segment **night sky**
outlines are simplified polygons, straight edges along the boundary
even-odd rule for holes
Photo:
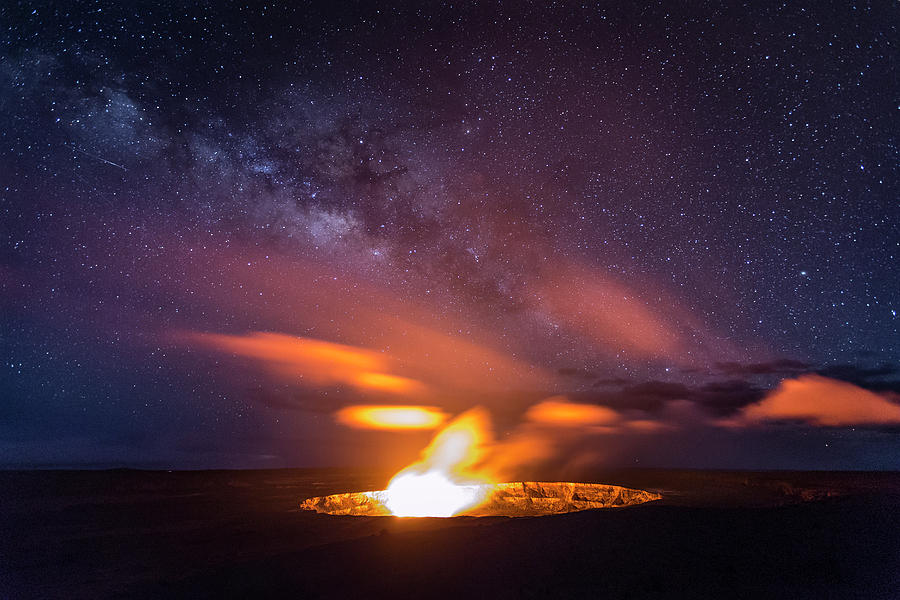
[[[545,453],[521,457],[524,469],[548,464],[567,473],[594,466],[900,469],[900,211],[897,162],[898,102],[897,5],[886,2],[699,4],[464,3],[3,3],[0,20],[0,467],[68,466],[207,467],[399,466],[412,459],[433,433],[360,429],[335,415],[353,405],[425,405],[452,415],[482,405],[493,420],[497,442],[541,439]]]

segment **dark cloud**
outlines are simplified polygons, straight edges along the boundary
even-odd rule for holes
[[[809,370],[811,365],[802,361],[787,359],[781,359],[773,361],[747,364],[742,364],[735,362],[721,362],[714,365],[715,369],[724,374],[732,376],[765,375],[787,375]]]
[[[619,410],[637,410],[649,412],[659,412],[667,403],[677,400],[689,399],[692,390],[684,384],[659,381],[654,380],[633,385],[627,385],[615,391],[595,391],[572,394],[572,398],[580,402],[600,404]]]
[[[685,384],[659,381],[649,381],[649,382],[628,386],[623,389],[621,397],[623,401],[618,408],[641,408],[645,410],[656,410],[668,402],[676,400],[689,399],[691,391]]]
[[[876,366],[864,366],[852,364],[846,364],[832,365],[818,369],[814,372],[820,375],[834,379],[845,381],[874,390],[900,392],[900,380],[891,377],[900,373],[900,365],[887,363]]]
[[[743,407],[758,401],[765,395],[766,390],[757,386],[747,380],[735,379],[737,380],[717,381],[711,382],[694,389],[690,398],[711,415],[718,416],[725,416],[733,414]]]
[[[900,391],[900,381],[894,377],[900,372],[900,366],[894,363],[883,363],[873,366],[849,363],[830,365],[822,367],[807,362],[787,359],[767,362],[744,364],[733,362],[715,363],[715,371],[723,374],[737,377],[760,376],[770,376],[783,378],[794,377],[807,373],[813,373],[834,379],[845,381],[876,391]]]
[[[620,410],[640,410],[656,416],[674,403],[690,403],[713,418],[731,415],[746,405],[759,401],[767,391],[748,380],[740,379],[731,380],[713,381],[697,385],[658,381],[653,381],[632,385],[626,385],[615,391],[576,393],[571,396],[579,401],[600,404]]]
[[[575,368],[561,368],[556,371],[561,376],[579,379],[595,379],[598,375],[587,370]]]

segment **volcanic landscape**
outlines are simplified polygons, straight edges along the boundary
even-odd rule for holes
[[[900,473],[757,472],[626,470],[582,474],[579,480],[624,486],[661,494],[662,499],[638,505],[538,517],[481,517],[419,518],[330,516],[300,509],[305,498],[382,487],[391,474],[333,470],[248,471],[37,471],[0,473],[0,587],[7,598],[209,598],[238,597],[369,598],[525,598],[544,597],[690,598],[711,597],[770,598],[896,598],[900,585]]]
[[[900,599],[900,224],[898,2],[588,2],[497,0],[156,2],[21,0],[0,2],[0,600],[210,598],[468,599],[545,598]]]

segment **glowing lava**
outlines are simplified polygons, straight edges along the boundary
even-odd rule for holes
[[[302,509],[334,515],[418,517],[484,516],[537,516],[601,508],[627,506],[660,499],[657,493],[602,484],[555,482],[496,483],[485,473],[484,464],[492,439],[489,417],[483,409],[475,408],[459,416],[437,435],[423,452],[420,461],[402,470],[394,476],[386,490],[337,494],[306,499],[301,504]]]
[[[438,472],[429,472],[422,475],[410,473],[395,477],[386,491],[384,503],[392,515],[404,517],[448,517],[462,512],[480,502],[484,496],[484,485],[457,485]]]
[[[473,470],[476,465],[483,457],[485,446],[490,440],[489,416],[481,409],[473,409],[458,417],[437,435],[423,452],[421,461],[401,471],[393,478],[385,491],[383,503],[393,515],[422,517],[426,516],[449,517],[469,509],[484,500],[487,479]]]

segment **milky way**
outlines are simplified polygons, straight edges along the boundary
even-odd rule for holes
[[[358,3],[170,5],[56,2],[0,7],[0,268],[3,369],[0,408],[0,465],[303,466],[389,462],[421,445],[419,434],[353,431],[333,418],[346,405],[414,402],[456,413],[479,404],[491,410],[500,436],[516,427],[544,399],[602,407],[613,415],[609,432],[581,431],[565,455],[591,456],[587,463],[692,466],[900,468],[898,425],[898,244],[896,8],[888,3],[680,9],[660,4],[597,7],[535,3]],[[830,398],[807,413],[781,410],[800,404],[807,387]]]

